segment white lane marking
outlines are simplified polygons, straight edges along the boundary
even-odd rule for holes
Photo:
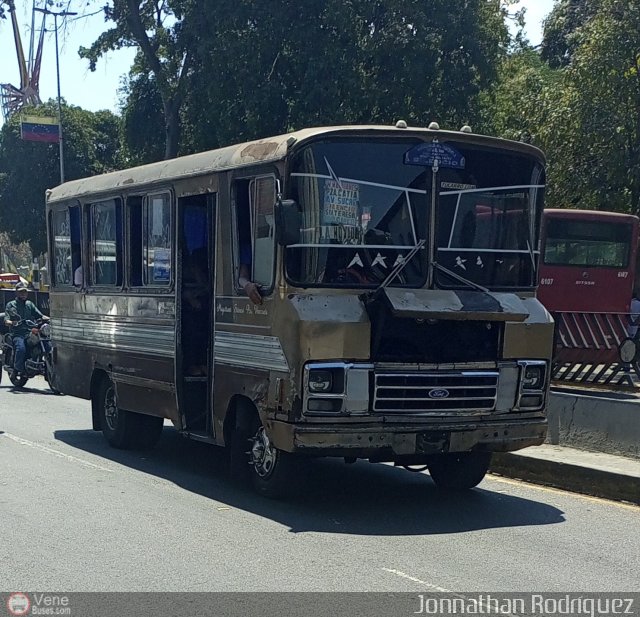
[[[483,610],[486,614],[490,614],[493,607],[484,600],[482,594],[475,596],[470,596],[456,593],[451,590],[432,584],[395,569],[385,568],[383,566],[382,570],[417,583],[431,591],[448,594],[454,597],[467,601],[472,600],[477,603],[477,606]],[[521,617],[515,613],[511,613],[505,610],[498,610],[497,614],[507,617]]]
[[[385,571],[396,575],[403,578],[410,580],[430,589],[434,591],[446,593],[453,593],[452,590],[447,589],[433,584],[428,583],[422,580],[400,571],[395,569],[383,568],[381,569]]]
[[[54,449],[16,436],[9,433],[3,432],[0,435],[8,438],[22,445],[34,448],[67,460],[70,462],[77,463],[90,468],[97,469],[111,473],[113,472],[113,470],[90,462],[72,455],[69,455]]]

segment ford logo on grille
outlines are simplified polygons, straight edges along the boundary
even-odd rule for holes
[[[433,399],[444,399],[449,397],[450,395],[449,391],[445,389],[433,389],[428,392],[428,396]]]

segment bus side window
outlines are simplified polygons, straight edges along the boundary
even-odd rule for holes
[[[121,211],[121,203],[119,199],[113,199],[91,204],[90,215],[91,249],[91,262],[92,284],[99,286],[122,286],[122,257],[123,253],[122,240]]]
[[[268,289],[273,283],[274,249],[274,215],[275,193],[275,180],[273,176],[257,178],[251,182],[251,206],[253,237],[253,281]]]
[[[50,223],[52,231],[51,237],[53,238],[53,270],[52,283],[57,286],[73,284],[73,267],[70,222],[70,214],[68,209],[51,212]]]
[[[275,178],[271,176],[263,176],[249,180],[239,180],[234,183],[234,194],[236,211],[238,280],[246,278],[265,288],[272,287],[273,281],[274,249],[275,251],[274,235]]]
[[[144,197],[136,196],[128,198],[127,202],[128,208],[131,257],[131,286],[168,286],[171,281],[171,201],[169,192],[149,195]]]

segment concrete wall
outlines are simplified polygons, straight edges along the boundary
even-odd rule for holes
[[[640,399],[632,396],[626,399],[607,398],[603,396],[584,395],[553,392],[551,396],[548,411],[549,429],[547,442],[556,445],[563,445],[591,451],[626,456],[640,459]]]

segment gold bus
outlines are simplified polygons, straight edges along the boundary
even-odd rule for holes
[[[53,322],[56,383],[61,392],[92,400],[93,426],[118,448],[150,447],[158,440],[165,418],[187,437],[227,447],[232,473],[251,477],[259,492],[272,496],[283,494],[309,458],[328,456],[393,463],[402,466],[426,465],[438,486],[459,490],[476,486],[487,472],[492,452],[515,450],[544,442],[553,321],[535,297],[540,223],[544,191],[544,156],[530,145],[473,134],[470,129],[410,128],[401,120],[394,126],[348,126],[315,128],[66,183],[47,193],[47,215],[52,271],[50,311]],[[251,301],[252,282],[261,293]]]

